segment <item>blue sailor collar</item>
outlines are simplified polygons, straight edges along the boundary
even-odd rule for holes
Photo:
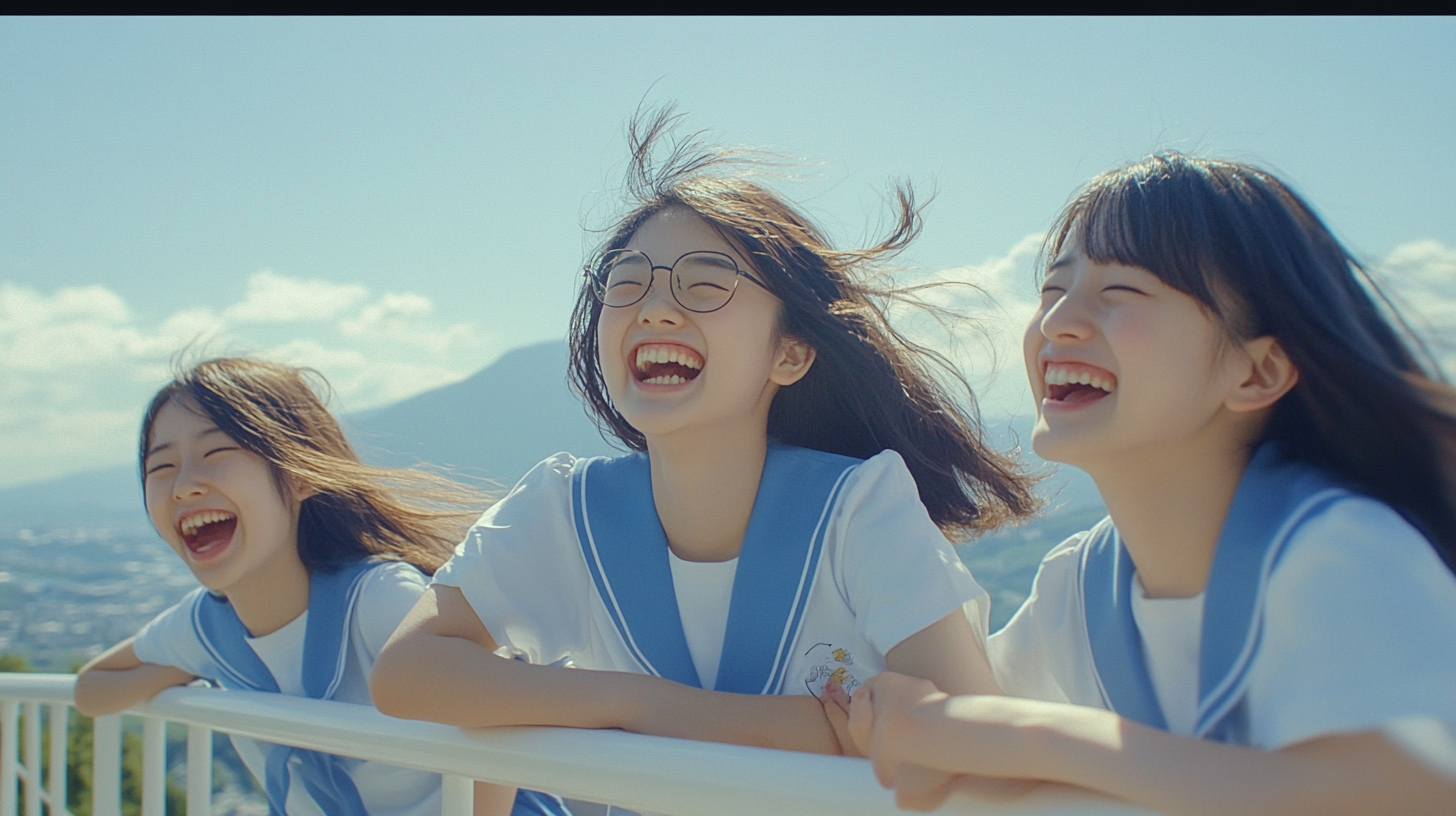
[[[306,697],[332,700],[342,680],[349,652],[349,635],[356,603],[366,573],[380,562],[365,558],[330,574],[315,570],[310,575],[310,591],[303,651],[302,680]],[[191,610],[194,629],[212,664],[204,674],[226,688],[279,693],[277,680],[245,639],[250,635],[228,600],[205,591],[199,592]],[[326,813],[348,816],[368,816],[355,786],[339,756],[282,745],[272,745],[267,749],[265,783],[271,816],[284,816],[290,783],[289,760],[296,756],[301,760],[300,775],[307,791]]]
[[[1298,527],[1339,499],[1352,495],[1328,474],[1310,466],[1283,460],[1275,444],[1266,444],[1257,450],[1238,486],[1220,535],[1205,593],[1199,664],[1199,698],[1194,736],[1239,744],[1246,739],[1241,707],[1253,663],[1262,643],[1264,598],[1269,578]],[[1091,647],[1098,684],[1106,706],[1123,716],[1162,730],[1167,728],[1144,658],[1141,637],[1132,613],[1135,566],[1109,517],[1089,531],[1079,568],[1088,642]]]
[[[849,474],[862,460],[796,447],[771,443],[739,558],[715,689],[748,694],[773,694],[782,691],[788,661],[803,623],[832,512]],[[683,631],[669,561],[668,543],[654,504],[649,460],[643,453],[616,458],[579,460],[572,472],[572,511],[579,544],[600,600],[630,653],[645,672],[701,688]]]

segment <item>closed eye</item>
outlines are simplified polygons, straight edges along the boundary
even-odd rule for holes
[[[1143,290],[1129,285],[1111,285],[1103,288],[1103,292],[1112,291],[1126,291],[1136,294],[1145,295],[1148,293]]]
[[[173,467],[175,466],[170,463],[159,463],[150,467],[145,471],[145,475],[148,476],[152,475],[166,468]]]
[[[204,454],[204,457],[210,456],[216,453],[230,451],[238,450],[238,446],[223,446],[207,450]]]

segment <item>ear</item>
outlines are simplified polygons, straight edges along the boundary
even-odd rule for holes
[[[1265,336],[1243,343],[1243,349],[1251,364],[1244,381],[1240,383],[1226,401],[1225,405],[1229,410],[1239,413],[1253,412],[1271,406],[1291,390],[1299,381],[1299,373],[1286,352],[1273,336]]]
[[[319,494],[319,490],[311,487],[303,486],[290,486],[290,493],[295,505],[299,505],[305,500]]]
[[[781,338],[769,380],[782,387],[789,386],[800,380],[810,369],[816,357],[815,349],[797,338],[786,336]]]

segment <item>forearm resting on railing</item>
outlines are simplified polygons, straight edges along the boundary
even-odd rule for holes
[[[470,727],[513,725],[549,725],[588,728],[618,728],[639,733],[825,753],[838,753],[838,745],[817,701],[808,697],[765,697],[709,692],[649,676],[617,672],[587,671],[535,665],[494,655],[496,643],[457,588],[436,585],[426,592],[390,640],[376,662],[371,681],[372,698],[379,710],[392,716]]]
[[[184,685],[195,679],[193,675],[175,667],[142,662],[135,654],[132,638],[128,638],[90,661],[79,671],[75,687],[75,707],[84,715],[93,717],[116,713],[153,697],[160,691],[171,686]]]

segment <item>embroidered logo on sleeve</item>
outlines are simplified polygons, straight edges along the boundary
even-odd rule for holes
[[[804,680],[805,688],[816,698],[822,695],[826,684],[832,681],[837,681],[847,694],[852,694],[862,683],[851,668],[854,664],[853,656],[847,649],[834,647],[831,643],[816,643],[803,654],[809,661]]]

